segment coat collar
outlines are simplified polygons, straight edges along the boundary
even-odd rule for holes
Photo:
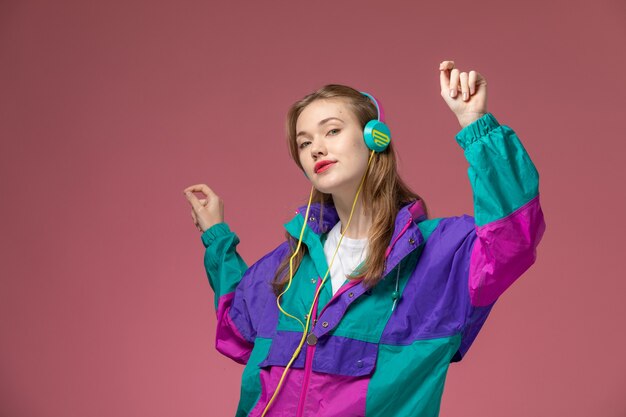
[[[331,203],[324,206],[324,212],[322,216],[320,203],[312,203],[309,212],[309,218],[307,219],[308,227],[316,234],[320,235],[329,231],[335,226],[339,219],[336,209]],[[400,209],[396,217],[392,242],[397,236],[410,218],[416,223],[426,219],[425,210],[421,200],[417,200],[406,204]],[[304,218],[307,205],[302,205],[296,211],[296,215]]]
[[[383,276],[387,276],[392,270],[398,266],[403,259],[425,242],[417,224],[426,219],[425,211],[420,200],[403,205],[396,216],[393,235],[387,250],[387,256]],[[310,208],[302,242],[309,248],[309,255],[320,278],[328,272],[328,267],[322,241],[322,234],[330,230],[339,220],[336,210],[331,206],[324,206],[323,218],[319,219],[320,209],[320,204],[313,204]],[[299,239],[306,211],[306,205],[298,209],[293,219],[283,225],[294,239]],[[350,303],[361,296],[366,290],[361,280],[350,284],[350,290],[352,294]],[[341,289],[336,295],[332,297],[330,280],[324,285],[324,289],[320,295],[320,302],[324,305],[330,300],[340,295]]]
[[[403,206],[399,211],[395,219],[394,230],[387,253],[388,259],[386,269],[390,270],[408,253],[423,243],[423,238],[416,224],[426,219],[425,209],[421,200],[416,200]],[[331,230],[339,220],[337,212],[333,205],[329,204],[325,205],[322,216],[320,203],[313,203],[310,208],[304,235],[303,242],[310,247],[321,247],[320,239],[322,234]],[[298,208],[294,218],[285,224],[285,228],[294,238],[298,239],[306,211],[306,205]]]

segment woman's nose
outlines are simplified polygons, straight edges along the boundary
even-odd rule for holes
[[[326,148],[324,142],[323,144],[323,140],[317,139],[318,140],[314,140],[310,146],[311,155],[315,158],[326,154]]]

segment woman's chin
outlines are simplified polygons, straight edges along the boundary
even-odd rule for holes
[[[320,192],[326,194],[333,194],[333,189],[332,187],[316,186],[314,184],[315,189]]]
[[[355,187],[350,187],[344,182],[339,183],[335,182],[331,183],[329,182],[321,181],[313,184],[316,190],[322,193],[326,194],[330,194],[336,196],[341,196],[345,194],[353,195],[348,190]]]
[[[313,185],[317,191],[327,194],[332,194],[337,191],[338,187],[337,184],[326,181],[322,180],[324,181],[317,181],[313,182]]]

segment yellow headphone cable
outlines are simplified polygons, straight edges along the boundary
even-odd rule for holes
[[[306,325],[298,318],[290,314],[283,309],[280,304],[280,299],[290,288],[293,277],[293,260],[300,248],[312,201],[314,187],[312,186],[306,211],[297,246],[289,261],[289,280],[285,289],[277,298],[277,305],[280,311],[287,316],[299,322],[303,330],[303,334],[299,344],[285,368],[276,388],[274,393],[270,399],[261,416],[264,417],[278,394],[281,388],[287,373],[293,363],[299,354],[306,338],[309,327],[314,306],[316,305],[319,294],[327,278],[343,238],[349,227],[356,204],[375,152],[376,151],[372,150],[369,158],[367,167],[357,190],[346,226],[341,236],[334,252],[327,270],[321,283],[318,287],[315,294],[313,302],[306,317]]]

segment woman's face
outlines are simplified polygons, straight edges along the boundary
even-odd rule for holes
[[[317,190],[327,194],[353,196],[367,167],[369,152],[364,142],[362,129],[357,118],[344,99],[320,99],[313,102],[303,109],[296,123],[296,138],[300,162],[307,176]]]

